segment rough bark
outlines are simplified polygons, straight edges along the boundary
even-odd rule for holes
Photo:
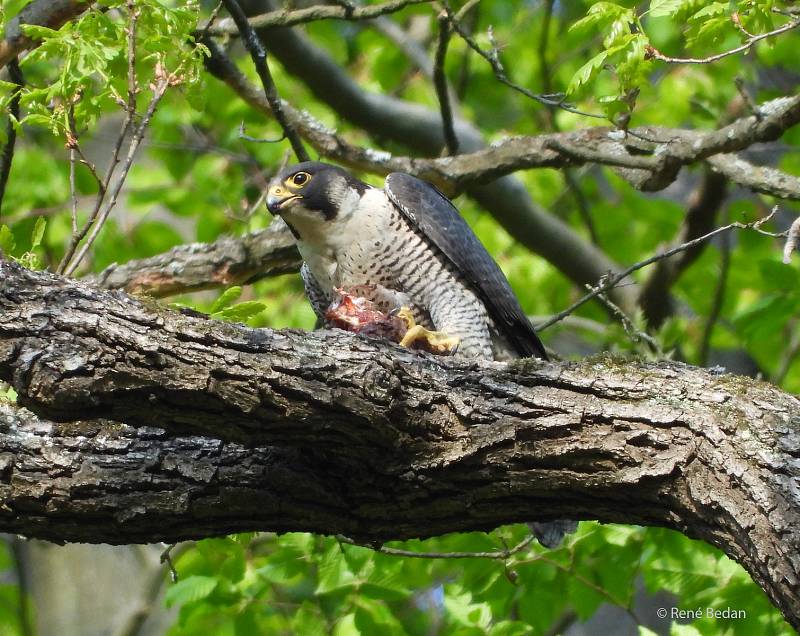
[[[114,263],[98,274],[87,276],[86,280],[102,287],[113,289],[123,289],[131,293],[143,293],[157,297],[251,282],[263,278],[299,270],[301,260],[294,239],[285,223],[277,218],[267,228],[241,237],[223,236],[210,243],[196,243],[178,246],[158,255],[121,264]]]
[[[768,384],[671,363],[648,364],[604,358],[557,364],[531,360],[507,364],[429,357],[344,333],[255,330],[164,310],[161,306],[0,261],[0,378],[13,383],[21,404],[2,407],[0,530],[55,540],[124,543],[183,539],[248,529],[342,533],[363,541],[379,541],[493,527],[514,521],[571,518],[666,526],[709,541],[743,564],[796,628],[800,620],[800,401]]]

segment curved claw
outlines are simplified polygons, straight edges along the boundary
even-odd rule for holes
[[[460,339],[439,331],[431,331],[422,326],[417,324],[410,309],[406,307],[401,307],[396,311],[396,315],[404,320],[408,326],[408,330],[399,343],[402,346],[409,348],[421,349],[429,352],[441,354],[454,354],[458,347]]]

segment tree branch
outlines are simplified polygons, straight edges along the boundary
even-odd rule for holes
[[[667,56],[662,53],[651,45],[646,45],[646,57],[673,64],[709,64],[729,56],[735,55],[749,50],[753,45],[762,40],[771,37],[790,31],[800,26],[800,19],[796,18],[778,28],[766,33],[754,35],[745,32],[738,20],[738,14],[733,14],[735,23],[745,34],[749,36],[743,44],[730,50],[703,58],[683,58]]]
[[[185,539],[242,530],[308,531],[343,534],[363,543],[493,527],[514,521],[571,518],[667,526],[709,541],[743,564],[795,627],[800,626],[800,493],[794,485],[800,477],[800,400],[768,384],[667,362],[655,365],[605,358],[558,364],[526,359],[509,364],[431,357],[337,331],[317,332],[254,330],[168,311],[155,305],[0,261],[0,379],[13,383],[20,402],[39,416],[14,406],[1,407],[0,530],[56,540],[127,542]]]
[[[8,109],[8,119],[6,129],[6,142],[0,155],[0,221],[2,218],[2,205],[14,155],[16,136],[16,127],[20,117],[20,105],[21,91],[24,84],[24,78],[16,57],[9,62],[9,77],[17,87],[10,101]]]
[[[211,243],[197,243],[179,246],[159,255],[122,264],[112,264],[101,272],[83,279],[96,285],[111,289],[123,289],[130,293],[144,293],[158,298],[188,292],[253,282],[261,278],[297,271],[301,262],[294,240],[284,222],[275,219],[268,228],[240,237],[222,237]]]
[[[658,262],[642,287],[639,304],[650,329],[657,330],[673,312],[673,300],[669,293],[671,288],[689,266],[694,263],[708,245],[708,241],[703,241],[669,258]],[[671,247],[682,245],[706,234],[714,228],[718,212],[725,199],[727,192],[725,177],[706,168],[700,183],[691,195],[683,224]]]
[[[446,144],[447,154],[452,155],[457,154],[459,145],[453,123],[453,114],[450,102],[450,95],[445,70],[445,64],[446,54],[451,34],[448,17],[441,14],[438,19],[439,33],[434,66],[434,84],[439,102],[442,123]]]
[[[282,9],[251,17],[247,20],[253,28],[282,27],[288,27],[309,22],[330,19],[354,21],[373,19],[383,15],[397,12],[409,6],[430,2],[433,0],[390,0],[384,3],[351,8],[322,4],[295,10]],[[237,34],[239,31],[235,23],[229,19],[224,19],[207,29],[211,35]]]
[[[732,181],[755,192],[789,200],[800,200],[800,179],[769,166],[757,166],[733,154],[719,154],[706,159],[712,168]]]
[[[300,132],[322,156],[339,161],[351,167],[377,174],[399,171],[410,173],[435,183],[450,193],[466,188],[471,193],[480,191],[473,184],[489,182],[522,169],[543,168],[560,168],[595,163],[620,168],[620,174],[637,188],[648,191],[663,189],[673,182],[681,168],[717,155],[742,150],[758,142],[773,141],[800,121],[800,97],[783,97],[764,103],[760,109],[760,115],[743,117],[714,131],[705,131],[645,126],[633,129],[629,135],[609,127],[595,127],[566,132],[508,138],[483,149],[473,130],[460,121],[456,122],[458,137],[466,152],[456,156],[429,159],[395,156],[385,152],[355,147],[307,115],[284,106]],[[269,107],[242,75],[215,46],[208,69],[254,107],[269,114]],[[416,116],[396,112],[382,115],[386,134],[417,148],[420,120],[416,131],[404,131],[405,140],[392,127],[405,127],[404,118],[414,121]],[[429,154],[437,154],[446,141],[438,132],[437,146],[430,146],[431,136],[418,147]],[[527,245],[537,233],[529,224],[526,233],[511,232]],[[442,129],[441,118],[431,111],[432,122],[426,118],[424,127]],[[372,129],[369,121],[354,121],[359,125]],[[538,244],[530,249],[541,252],[546,248]],[[496,211],[497,201],[486,206]],[[535,226],[546,224],[536,217]]]
[[[246,16],[236,0],[222,0],[236,25],[253,62],[262,85],[265,97],[269,104],[272,115],[281,127],[285,136],[289,141],[299,162],[309,161],[309,157],[302,142],[284,113],[276,87],[268,66],[266,50],[250,24]]]

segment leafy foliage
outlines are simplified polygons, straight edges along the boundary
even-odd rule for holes
[[[167,587],[166,602],[180,610],[171,634],[429,634],[510,636],[547,633],[562,621],[590,619],[603,604],[617,606],[624,621],[658,629],[635,613],[642,580],[648,594],[669,592],[680,609],[735,607],[746,612],[746,619],[701,618],[672,628],[674,634],[790,634],[790,629],[743,570],[716,550],[670,531],[585,523],[561,549],[547,552],[533,546],[506,559],[405,559],[311,534],[245,535],[202,541],[177,560],[180,582]],[[703,56],[723,52],[787,22],[771,10],[791,5],[773,0],[702,2],[695,0],[554,3],[549,31],[544,31],[544,2],[483,0],[477,30],[479,45],[493,46],[485,31],[491,26],[507,71],[520,85],[564,92],[579,106],[623,126],[627,122],[700,128],[720,122],[737,91],[733,77],[743,77],[758,100],[775,95],[776,86],[760,81],[759,70],[794,66],[796,42],[777,38],[761,42],[747,57],[727,57],[709,66],[665,66],[653,58],[650,46],[671,56]],[[262,207],[252,208],[286,149],[280,144],[250,144],[239,137],[240,123],[253,135],[274,138],[276,127],[201,70],[205,49],[194,44],[194,29],[209,12],[194,3],[137,0],[137,107],[141,113],[159,65],[181,73],[181,85],[168,93],[154,117],[144,151],[129,176],[122,204],[103,229],[90,253],[89,270],[157,254],[175,245],[253,231],[270,223]],[[70,117],[91,162],[106,163],[128,89],[127,4],[114,0],[55,31],[28,25],[25,32],[42,43],[21,62],[26,76],[19,142],[3,206],[0,249],[31,267],[55,267],[72,235],[70,172],[67,142]],[[710,334],[711,350],[747,352],[764,374],[791,391],[800,391],[800,364],[785,345],[797,331],[800,297],[798,266],[780,264],[777,241],[755,233],[738,233],[732,241],[719,320]],[[541,170],[517,174],[534,199],[588,237],[587,215],[594,223],[596,245],[616,261],[627,265],[647,257],[678,232],[686,210],[684,200],[635,192],[609,170],[594,168],[576,172],[577,187],[561,172]],[[340,22],[308,24],[309,37],[334,55],[364,87],[438,108],[433,87],[400,50],[373,29]],[[452,83],[467,73],[460,95],[462,112],[490,137],[543,132],[550,124],[540,107],[500,86],[489,67],[473,56],[466,64],[467,45],[454,37],[445,67]],[[582,294],[562,274],[527,251],[469,199],[456,203],[507,274],[527,313],[544,316],[559,311]],[[254,326],[313,328],[314,320],[297,277],[290,276],[179,298],[178,303],[226,320],[242,321]],[[655,334],[662,349],[693,363],[699,362],[715,286],[721,278],[723,242],[711,245],[671,289],[681,310]],[[579,350],[642,351],[599,305],[579,309],[580,324],[555,326],[545,339],[579,341]],[[526,526],[511,526],[486,534],[455,535],[391,546],[416,551],[498,551],[523,540]],[[340,119],[276,63],[271,68],[283,96],[357,143],[368,143],[367,134]],[[730,218],[752,221],[774,205],[771,198],[735,191],[727,204]],[[98,186],[86,166],[79,163],[74,174],[79,224],[85,223]],[[15,586],[0,586],[0,624],[17,634]],[[557,110],[551,120],[563,130],[590,125],[581,115]],[[402,13],[435,29],[435,12],[418,5]],[[788,152],[779,161],[787,172],[800,170],[800,153]],[[4,2],[0,19],[7,23],[25,2]],[[13,85],[1,83],[0,106],[7,107]],[[800,134],[791,130],[782,141],[795,150]],[[548,36],[548,44],[538,53],[532,43]],[[250,62],[242,58],[241,69],[254,80]],[[0,566],[11,567],[3,547]],[[795,203],[781,205],[796,214]]]

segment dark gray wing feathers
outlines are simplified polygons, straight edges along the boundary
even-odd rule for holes
[[[330,297],[324,291],[312,274],[307,264],[305,262],[301,265],[300,272],[304,286],[305,293],[318,319],[318,324],[324,324],[325,317],[325,313],[331,301]]]
[[[386,178],[385,190],[389,198],[408,221],[454,265],[484,304],[498,331],[512,345],[519,355],[524,357],[535,356],[547,360],[544,348],[521,307],[505,276],[450,201],[433,185],[409,175],[401,173],[392,173]]]

